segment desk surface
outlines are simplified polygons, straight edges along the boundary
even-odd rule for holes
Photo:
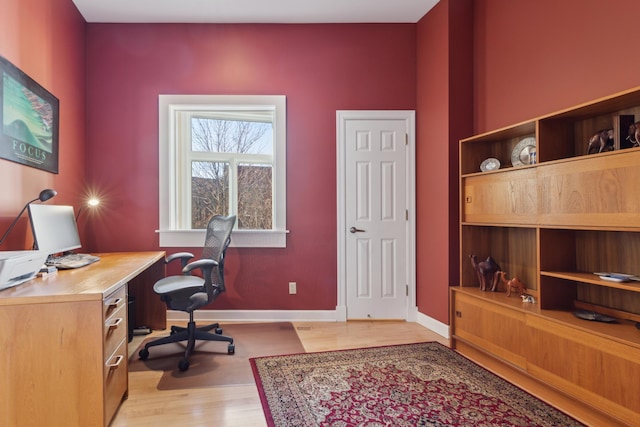
[[[0,306],[9,305],[47,303],[69,301],[101,300],[123,284],[131,280],[166,255],[164,251],[153,251],[151,252],[129,252],[99,253],[94,255],[100,256],[101,260],[87,266],[76,269],[66,270],[60,270],[40,278],[35,278],[17,286],[0,291]]]

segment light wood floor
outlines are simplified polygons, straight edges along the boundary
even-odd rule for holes
[[[129,372],[129,397],[122,404],[111,425],[113,427],[155,426],[156,427],[178,425],[230,427],[256,427],[267,426],[255,383],[241,385],[165,391],[159,391],[156,387],[163,373],[155,371]],[[388,321],[360,321],[356,322],[335,322],[293,323],[306,352],[311,352],[419,342],[436,341],[448,346],[448,340],[437,334],[415,323]],[[130,355],[136,350],[141,342],[150,336],[135,337],[129,345]],[[153,335],[165,335],[167,331],[156,331]]]
[[[262,427],[266,424],[255,383],[239,385],[165,391],[161,391],[156,388],[162,373],[155,371],[129,372],[129,397],[122,404],[111,425],[117,427],[153,426],[158,427],[178,425],[228,427]],[[311,352],[432,341],[437,341],[449,347],[449,340],[417,324],[398,321],[358,321],[354,322],[293,322],[297,332],[306,352]],[[472,354],[465,354],[483,366],[590,426],[617,426],[622,425],[602,414],[594,414],[589,408],[561,395],[494,361],[480,353]],[[128,346],[131,355],[142,341],[150,336],[136,337]],[[157,331],[152,335],[165,335],[166,331]]]

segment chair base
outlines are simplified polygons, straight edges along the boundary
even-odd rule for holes
[[[189,367],[189,358],[193,351],[196,341],[221,341],[228,342],[228,354],[235,354],[235,348],[233,338],[222,335],[222,330],[217,323],[205,326],[197,327],[193,319],[193,314],[190,312],[190,319],[186,327],[171,326],[171,332],[169,336],[159,338],[148,343],[139,352],[139,359],[146,360],[149,356],[149,348],[160,345],[187,341],[184,357],[179,362],[178,366],[181,371],[186,371]],[[215,333],[208,332],[215,329]]]

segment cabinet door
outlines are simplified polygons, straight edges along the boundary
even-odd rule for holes
[[[468,222],[499,224],[535,224],[537,217],[537,188],[535,168],[524,168],[520,170],[513,170],[491,174],[470,176],[463,179],[462,184],[462,222]]]
[[[582,158],[571,161],[537,166],[541,187],[540,212],[540,224],[545,225],[578,227],[583,226],[616,227],[640,227],[640,194],[638,187],[640,180],[640,151],[629,151],[621,150],[614,154],[589,158]]]
[[[524,369],[526,365],[525,358],[526,327],[525,322],[525,315],[520,311],[481,300],[459,292],[453,292],[454,304],[453,334],[455,339],[460,339],[491,353],[499,358]]]
[[[530,316],[528,323],[530,332],[527,338],[530,342],[531,353],[527,356],[528,362],[527,371],[538,379],[598,408],[604,412],[613,414],[629,423],[638,421],[640,410],[640,381],[640,348],[628,345],[536,316]]]

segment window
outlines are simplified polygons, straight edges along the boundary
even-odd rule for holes
[[[188,247],[202,247],[206,225],[210,217],[217,214],[238,216],[231,245],[246,247],[286,247],[286,97],[279,96],[159,95],[160,173],[160,246],[167,247],[183,246]]]

